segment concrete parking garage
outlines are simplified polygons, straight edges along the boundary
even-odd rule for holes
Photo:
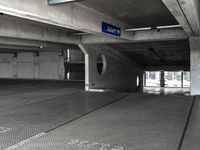
[[[127,0],[123,1],[117,0],[75,0],[71,1],[65,0],[31,0],[27,1],[21,0],[1,0],[0,5],[0,150],[63,150],[67,149],[72,150],[199,150],[200,124],[199,114],[200,108],[199,59],[200,39],[199,0],[151,0]]]

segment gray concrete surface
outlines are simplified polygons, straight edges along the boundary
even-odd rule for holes
[[[192,110],[190,119],[188,125],[186,133],[184,137],[183,143],[181,147],[181,150],[199,150],[200,146],[200,141],[199,143],[200,139],[200,97],[198,97],[200,96],[196,97],[194,104],[193,110]]]
[[[197,0],[162,0],[163,2],[169,10],[174,17],[182,27],[185,31],[190,37],[197,36],[199,36],[200,34],[200,28],[199,23],[200,25],[199,14],[199,1]]]
[[[190,49],[191,53],[190,58],[191,63],[190,61],[191,66],[190,64],[191,76],[191,95],[200,95],[200,77],[199,73],[200,71],[200,67],[199,63],[200,64],[199,60],[200,56],[200,39],[199,37],[197,38],[191,38],[190,41]]]
[[[151,94],[164,95],[190,95],[190,89],[188,88],[169,88],[153,87],[144,87],[143,89],[143,93]]]
[[[79,119],[58,128],[52,131],[48,132],[44,135],[17,148],[19,150],[55,150],[53,149],[62,150],[102,150],[172,150],[178,150],[178,149],[192,103],[193,97],[175,96],[159,96],[155,95],[133,94],[132,95],[101,109],[87,115]]]
[[[0,121],[1,119],[0,128],[0,150],[2,150],[38,134],[52,129],[65,123],[76,118],[95,110],[98,108],[108,104],[126,95],[122,93],[87,93],[81,91],[83,83],[76,82],[48,81],[39,81],[21,80],[21,85],[18,81],[15,87],[15,81],[11,80],[7,80],[8,84],[7,89],[3,90],[4,94],[0,98]],[[6,87],[4,79],[3,84],[1,88]],[[11,129],[8,131],[4,130],[7,128]],[[14,83],[13,86],[9,81]],[[8,87],[12,86],[12,88]]]
[[[109,0],[110,1],[104,0],[94,0],[96,1],[91,0],[87,0],[80,3],[88,7],[93,8],[98,11],[109,16],[111,16],[118,20],[125,22],[129,24],[133,25],[133,27],[141,27],[156,26],[163,25],[176,24],[177,22],[170,13],[163,3],[159,0],[152,0],[150,6],[148,0],[139,0],[141,1],[135,0],[128,0],[121,2],[123,1]]]
[[[11,150],[15,149],[24,150],[55,150],[53,149],[63,150],[67,149],[72,150],[152,150],[180,150],[197,150],[199,146],[199,101],[199,97],[193,102],[194,97],[182,95],[187,91],[181,90],[175,90],[171,88],[164,92],[155,90],[157,95],[153,94],[152,90],[148,89],[147,92],[152,94],[109,92],[100,93],[92,92],[83,92],[84,86],[83,82],[50,81],[48,80],[8,80],[0,79],[0,150]],[[194,104],[192,111],[191,108],[192,104]]]
[[[0,53],[0,78],[10,78],[29,79],[65,79],[64,56],[60,55],[60,52],[41,52],[40,51],[39,56],[35,56],[35,53],[30,51],[31,52],[19,52],[17,53],[17,57],[14,57],[14,53]]]
[[[182,40],[162,41],[151,42],[133,43],[122,43],[108,44],[113,48],[118,50],[122,53],[129,57],[136,62],[141,65],[145,67],[150,67],[152,66],[157,67],[161,66],[160,69],[161,70],[165,68],[162,66],[170,66],[174,65],[178,67],[175,68],[180,68],[182,65],[185,69],[187,65],[190,65],[190,52],[189,41],[188,39],[186,40]]]
[[[17,108],[26,105],[50,99],[59,97],[60,96],[67,95],[73,93],[80,92],[81,89],[83,89],[83,82],[77,82],[77,83],[61,81],[46,81],[26,80],[19,80],[18,83],[15,83],[16,80],[0,80],[0,112],[4,112],[6,110]],[[8,81],[4,84],[1,82],[6,82],[4,81]]]
[[[89,89],[105,89],[121,91],[139,91],[141,87],[142,89],[143,75],[143,68],[139,65],[126,56],[120,53],[114,49],[108,46],[104,45],[100,45],[96,44],[97,45],[80,45],[80,47],[85,54],[89,56],[85,58],[87,63],[85,64],[86,66],[85,72],[86,82],[86,87],[87,85]],[[104,62],[103,60],[103,65],[105,69],[104,74],[100,74],[97,69],[97,59],[99,55],[103,55],[105,58]],[[140,87],[137,86],[137,78],[139,75],[140,79]]]

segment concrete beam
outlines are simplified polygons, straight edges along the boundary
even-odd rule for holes
[[[169,71],[190,71],[190,65],[170,65],[166,66],[160,65],[162,66],[147,66],[145,69],[145,71],[162,71],[160,70]]]
[[[80,37],[76,36],[67,36],[68,32],[64,30],[62,30],[58,28],[54,28],[50,26],[41,25],[29,21],[17,19],[18,18],[8,18],[10,17],[6,15],[0,17],[0,27],[1,25],[0,32],[0,37],[6,37],[22,39],[34,40],[52,42],[66,44],[76,44],[80,42]]]
[[[163,29],[158,32],[158,30],[142,31],[136,31],[134,34],[132,33],[134,36],[132,40],[129,41],[131,42],[138,42],[155,41],[161,41],[174,40],[178,40],[187,39],[189,38],[185,32],[181,29]],[[121,40],[108,37],[95,35],[83,35],[82,38],[81,42],[84,44],[98,44],[103,43],[107,44],[112,43],[120,43],[127,42],[127,40]]]
[[[114,37],[120,39],[131,40],[134,36],[130,33],[125,31],[126,28],[130,27],[130,26],[126,24],[100,13],[94,10],[81,5],[76,3],[72,3],[54,6],[49,6],[47,0],[27,0],[29,1],[21,0],[7,0],[5,1],[0,1],[0,12],[3,13],[10,15],[27,19],[35,21],[44,23],[58,26],[70,29],[91,33],[104,35],[101,31],[101,27],[102,21],[107,22],[121,28],[122,29],[121,36],[119,37]]]
[[[191,37],[192,36],[196,36],[200,34],[199,21],[199,1],[197,0],[162,0],[167,7],[174,16],[179,23],[183,28],[187,34]]]
[[[21,48],[25,47],[34,48],[40,48],[42,46],[43,48],[58,49],[66,50],[67,49],[78,49],[78,46],[76,45],[69,44],[55,43],[43,41],[34,40],[30,40],[14,38],[4,37],[0,37],[0,45],[1,45],[0,47],[4,48],[9,47],[17,48],[21,47]]]
[[[65,49],[54,48],[48,47],[40,47],[42,48],[38,47],[23,46],[11,45],[1,45],[0,43],[0,52],[4,51],[3,52],[22,51],[61,51]]]
[[[200,17],[199,19],[200,15],[200,1],[198,0],[178,0],[179,3],[189,23],[191,27],[193,32],[194,32],[195,36],[199,36],[200,34]]]

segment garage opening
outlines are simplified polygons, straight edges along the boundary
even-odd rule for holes
[[[147,87],[160,87],[160,85],[161,73],[158,71],[146,71],[144,77],[144,86]]]
[[[176,93],[183,94],[188,94],[190,90],[189,91],[190,85],[190,72],[188,71],[146,71],[144,75],[144,87],[143,92],[147,93],[166,94],[170,94],[168,93],[174,94],[178,94]]]
[[[190,72],[181,71],[177,72],[167,72],[166,70],[165,75],[165,87],[175,87],[179,88],[190,87]]]

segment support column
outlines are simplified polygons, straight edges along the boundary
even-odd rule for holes
[[[143,84],[145,88],[146,86],[146,72],[144,72],[143,79]]]
[[[161,71],[161,75],[160,84],[161,87],[165,87],[165,80],[164,75],[164,71]]]
[[[40,78],[40,74],[39,61],[39,52],[36,52],[34,55],[34,79],[39,79]]]
[[[88,53],[82,44],[80,44],[78,45],[82,52],[84,53],[85,57],[85,91],[89,91],[90,89],[89,83],[90,85],[89,81],[90,77],[89,70],[90,67],[89,62],[89,54]]]
[[[58,57],[58,63],[57,61],[58,65],[58,79],[62,80],[65,79],[65,73],[64,69],[65,71],[64,64],[64,51],[60,51],[62,52],[59,52]]]
[[[183,84],[184,76],[184,72],[182,70],[181,75],[181,86],[183,89]]]
[[[192,37],[194,38],[190,38],[190,58],[191,56],[190,60],[191,66],[190,64],[191,68],[191,77],[190,75],[191,81],[191,92],[190,90],[191,95],[200,95],[200,37]]]
[[[13,78],[17,78],[18,77],[17,74],[17,53],[14,53],[13,60]]]

